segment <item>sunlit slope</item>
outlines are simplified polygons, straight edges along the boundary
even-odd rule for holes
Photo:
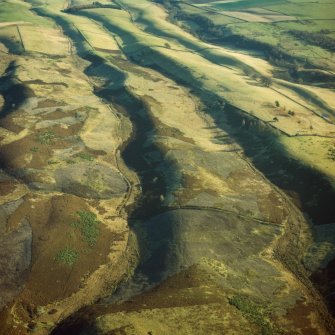
[[[83,11],[85,15],[96,18],[100,17],[99,21],[105,24],[105,27],[118,35],[117,39],[124,52],[128,55],[147,64],[160,67],[174,77],[179,78],[197,87],[201,87],[207,91],[213,92],[231,104],[264,121],[288,135],[293,136],[292,141],[296,141],[295,135],[312,136],[316,135],[330,137],[334,137],[334,127],[332,123],[334,116],[333,104],[334,96],[332,90],[292,83],[277,79],[272,79],[270,85],[263,79],[271,77],[271,73],[275,70],[270,64],[254,55],[236,50],[214,46],[201,42],[174,25],[166,21],[166,16],[162,10],[155,5],[128,1],[123,4],[130,8],[135,19],[135,25],[127,14],[111,10],[107,11],[99,9]],[[327,153],[316,164],[321,170],[330,176],[334,176],[333,169],[323,167],[329,165]],[[330,141],[327,151],[333,146]],[[288,152],[291,146],[287,146]]]
[[[58,319],[64,310],[73,311],[100,296],[106,282],[115,283],[125,274],[124,267],[129,260],[122,258],[127,247],[128,230],[125,218],[120,214],[131,195],[126,177],[121,171],[116,152],[121,143],[128,138],[131,132],[131,125],[127,122],[120,126],[121,122],[114,108],[105,104],[93,92],[92,83],[84,72],[87,65],[76,56],[72,43],[52,20],[35,14],[28,3],[19,1],[0,2],[0,13],[2,20],[0,27],[0,69],[1,73],[0,92],[0,146],[1,176],[0,180],[1,266],[1,309],[7,304],[8,309],[3,311],[0,329],[2,334],[19,334],[28,332],[27,308],[43,318],[53,309],[51,320]],[[20,321],[16,327],[6,321],[12,307]],[[50,319],[46,319],[40,329],[49,328]],[[108,141],[104,141],[111,131],[115,135]],[[109,244],[119,234],[116,239],[112,251]],[[41,313],[36,312],[38,306],[45,306],[39,309]],[[114,267],[111,273],[110,266],[113,262]]]

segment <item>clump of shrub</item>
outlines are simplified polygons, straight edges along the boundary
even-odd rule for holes
[[[334,161],[335,161],[335,146],[328,149],[328,158]]]
[[[88,211],[78,211],[77,213],[78,219],[77,221],[72,223],[73,226],[81,231],[82,236],[86,243],[91,247],[92,247],[96,244],[99,234],[100,230],[99,227],[100,221],[98,221],[95,213]]]
[[[229,304],[234,306],[241,312],[244,317],[252,323],[260,327],[262,335],[277,335],[282,334],[281,330],[270,322],[268,319],[268,312],[260,305],[252,301],[246,296],[237,295],[229,298]]]
[[[39,148],[35,146],[31,148],[30,151],[33,152],[38,152],[39,150]]]
[[[76,153],[76,157],[83,159],[83,160],[92,161],[94,160],[94,157],[89,154],[85,152],[81,152],[77,154]]]
[[[272,84],[272,79],[269,77],[262,76],[260,79],[260,84],[265,87],[270,87]]]
[[[79,255],[78,252],[73,249],[69,247],[65,247],[65,248],[58,251],[55,257],[56,261],[57,261],[66,265],[72,267],[77,260]]]
[[[45,131],[45,132],[40,133],[36,135],[36,141],[37,141],[42,144],[50,145],[54,144],[55,140],[55,134],[53,132],[49,131]]]
[[[289,30],[288,32],[292,35],[298,38],[306,43],[306,42],[310,44],[315,45],[330,51],[333,52],[335,51],[335,39],[330,36],[326,36],[330,33],[330,31],[325,29],[318,32],[312,32],[297,30]]]

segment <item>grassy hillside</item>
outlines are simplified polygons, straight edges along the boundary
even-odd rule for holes
[[[311,2],[302,6],[299,0],[288,3],[280,0],[268,1],[254,0],[256,1],[237,1],[225,2],[221,1],[196,3],[192,1],[170,4],[169,8],[173,18],[180,20],[193,32],[206,39],[216,39],[216,42],[227,41],[238,46],[256,49],[263,52],[275,65],[290,64],[294,67],[295,60],[302,67],[326,70],[333,73],[335,69],[333,61],[335,22],[335,2]],[[214,18],[215,16],[221,16],[221,21]],[[298,75],[298,80],[304,77]]]

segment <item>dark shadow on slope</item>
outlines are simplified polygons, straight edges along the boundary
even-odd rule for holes
[[[280,133],[265,123],[225,103],[221,97],[200,87],[197,79],[189,69],[162,54],[158,50],[148,47],[143,47],[137,52],[129,52],[126,45],[123,50],[132,61],[143,66],[148,66],[167,76],[179,84],[191,88],[193,93],[203,102],[205,111],[213,117],[218,127],[224,130],[241,145],[247,156],[253,163],[268,179],[287,193],[303,211],[307,219],[311,219],[315,225],[331,223],[335,221],[335,208],[332,203],[335,196],[335,190],[329,179],[316,170],[302,163],[291,156],[280,142]],[[127,41],[127,46],[134,39],[132,35],[99,15],[84,13],[88,16],[100,22],[110,31],[119,35]]]
[[[313,223],[317,225],[331,223],[335,221],[335,208],[333,204],[335,197],[335,191],[328,179],[320,173],[291,156],[287,152],[279,141],[279,133],[271,129],[262,122],[254,119],[246,114],[231,106],[227,105],[224,110],[224,116],[225,120],[235,131],[233,135],[245,150],[245,154],[250,158],[255,167],[263,173],[269,180],[287,193],[293,200],[296,204]]]
[[[92,52],[79,32],[62,17],[51,15],[41,9],[36,9],[38,14],[50,17],[63,28],[64,33],[70,37],[74,43],[80,57],[90,62],[85,71],[86,75],[95,77],[102,81],[101,87],[95,87],[94,93],[107,103],[111,103],[121,113],[130,118],[133,126],[133,133],[128,142],[123,144],[120,150],[124,161],[128,167],[136,172],[141,181],[142,193],[135,204],[127,209],[130,220],[129,225],[137,236],[139,244],[140,263],[133,276],[129,281],[122,284],[117,295],[122,300],[123,291],[128,292],[133,286],[142,289],[150,286],[163,280],[166,265],[163,258],[168,254],[169,246],[175,240],[174,221],[172,217],[164,227],[164,228],[149,224],[149,219],[163,211],[161,200],[161,195],[166,196],[167,190],[162,168],[167,175],[172,176],[171,180],[177,180],[174,176],[177,170],[173,163],[165,160],[165,155],[153,141],[156,131],[149,111],[141,100],[131,94],[125,86],[126,77],[125,73]],[[51,334],[79,334],[82,327],[87,331],[84,321],[79,320],[74,328],[67,329],[68,320],[64,320]],[[144,255],[153,248],[151,235],[165,241],[161,244],[152,257],[145,259]],[[156,156],[152,161],[149,156]],[[142,278],[146,278],[143,283]],[[150,235],[150,241],[147,240]]]
[[[312,220],[313,224],[326,224],[335,222],[335,208],[333,204],[335,197],[335,190],[329,179],[313,168],[304,164],[291,156],[280,142],[280,133],[267,124],[228,104],[219,96],[212,92],[206,91],[203,87],[199,87],[197,80],[189,70],[161,54],[156,50],[148,49],[147,53],[139,56],[135,54],[128,55],[132,60],[143,65],[149,66],[170,78],[176,82],[192,89],[192,93],[202,101],[205,111],[212,116],[216,123],[217,127],[225,131],[241,145],[246,155],[258,170],[262,172],[270,181],[282,189],[290,196],[301,209],[307,218]],[[142,59],[146,56],[146,62]]]
[[[4,44],[11,54],[19,55],[23,54],[24,50],[22,44],[23,43],[19,40],[15,40],[15,38],[11,38],[2,36],[1,38],[0,36],[0,42]]]
[[[213,114],[213,103],[222,102],[220,98],[213,93],[202,90],[197,87],[197,81],[187,69],[179,67],[176,63],[166,59],[157,52],[149,49],[145,57],[149,57],[151,66],[176,81],[186,86],[193,88],[193,93],[201,98],[209,113],[215,118],[217,126],[228,132],[236,141],[242,145],[246,153],[258,168],[272,181],[280,186],[287,185],[304,200],[303,207],[316,223],[327,223],[330,218],[334,218],[334,210],[329,207],[329,202],[322,203],[325,194],[330,199],[334,198],[334,191],[324,177],[313,170],[292,159],[287,153],[278,140],[279,135],[267,125],[263,124],[244,113],[227,105],[221,109],[215,108]],[[158,200],[159,194],[164,194],[163,179],[155,169],[155,165],[149,164],[144,158],[146,154],[153,150],[159,152],[159,148],[151,144],[147,147],[147,140],[154,135],[154,128],[148,112],[140,102],[128,92],[120,82],[124,83],[123,73],[117,71],[99,57],[93,54],[84,43],[79,32],[63,19],[53,17],[63,28],[65,32],[72,40],[77,41],[76,46],[81,57],[92,62],[85,72],[90,75],[95,75],[98,67],[106,69],[101,76],[106,79],[106,84],[96,89],[96,93],[106,100],[112,102],[130,117],[136,127],[131,140],[123,151],[123,157],[128,166],[136,170],[141,179],[143,190],[142,202],[138,202],[136,207],[130,212],[131,216],[140,219],[149,218],[160,211],[160,206]],[[83,310],[64,321],[51,334],[75,334],[94,333],[95,329],[89,328],[89,318],[83,317]],[[160,264],[150,261],[139,266],[138,271],[158,274],[154,279],[159,280],[160,268],[164,268],[164,261]],[[321,217],[319,207],[316,213],[307,204],[311,197],[311,192],[316,191],[311,185],[318,185],[317,201],[322,205],[321,211],[325,211]],[[164,233],[169,241],[174,241],[173,231],[167,226],[165,231],[156,231],[157,235]],[[139,224],[131,226],[141,236],[146,227],[141,226],[143,221],[139,220]],[[173,65],[174,71],[167,71],[165,65],[168,61]],[[131,58],[141,63],[143,53],[140,57],[133,54]],[[156,186],[152,181],[155,176],[160,180]],[[158,255],[166,256],[166,250],[161,250]],[[279,171],[279,167],[283,167],[285,176]],[[112,31],[122,34],[125,32],[116,29]],[[301,187],[302,182],[309,184]],[[139,242],[145,244],[145,239]],[[173,228],[173,221],[169,227]],[[154,236],[155,232],[149,231]],[[145,245],[141,248],[145,251]]]
[[[164,155],[157,146],[153,143],[152,139],[156,134],[154,125],[151,119],[149,112],[143,102],[130,93],[125,86],[126,74],[115,66],[112,65],[92,51],[79,31],[62,17],[57,15],[52,15],[41,8],[35,8],[35,11],[40,15],[49,17],[56,21],[57,24],[61,26],[65,34],[71,38],[74,42],[79,56],[91,63],[87,67],[84,71],[86,75],[99,78],[102,82],[101,86],[95,88],[94,93],[101,98],[107,103],[112,103],[120,112],[129,117],[133,125],[133,133],[129,142],[124,144],[121,148],[123,158],[127,166],[136,171],[140,178],[142,187],[143,195],[139,200],[140,206],[137,204],[129,213],[132,218],[141,219],[145,219],[155,214],[159,213],[161,205],[160,195],[165,195],[166,190],[164,178],[158,170],[160,162],[164,160]],[[152,161],[148,161],[145,157],[154,151],[159,156],[158,163]],[[166,168],[170,168],[173,174],[174,169],[173,164],[167,164]]]
[[[3,107],[0,111],[0,119],[3,118],[10,113],[20,108],[25,101],[29,98],[35,96],[34,92],[26,85],[21,83],[15,79],[15,73],[16,65],[14,61],[9,64],[6,70],[4,76],[0,78],[0,92],[3,96],[5,101]]]

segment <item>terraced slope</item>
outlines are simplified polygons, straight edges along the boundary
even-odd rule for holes
[[[333,101],[334,92],[330,89],[299,84],[274,77],[268,86],[264,80],[273,76],[276,68],[258,54],[202,41],[171,22],[164,8],[150,1],[121,0],[91,5],[83,1],[6,0],[1,2],[0,48],[1,52],[0,111],[0,196],[1,261],[0,334],[169,334],[176,331],[180,334],[333,334],[335,325],[325,298],[332,286],[319,293],[311,279],[334,258],[334,161],[332,157],[335,133]]]

